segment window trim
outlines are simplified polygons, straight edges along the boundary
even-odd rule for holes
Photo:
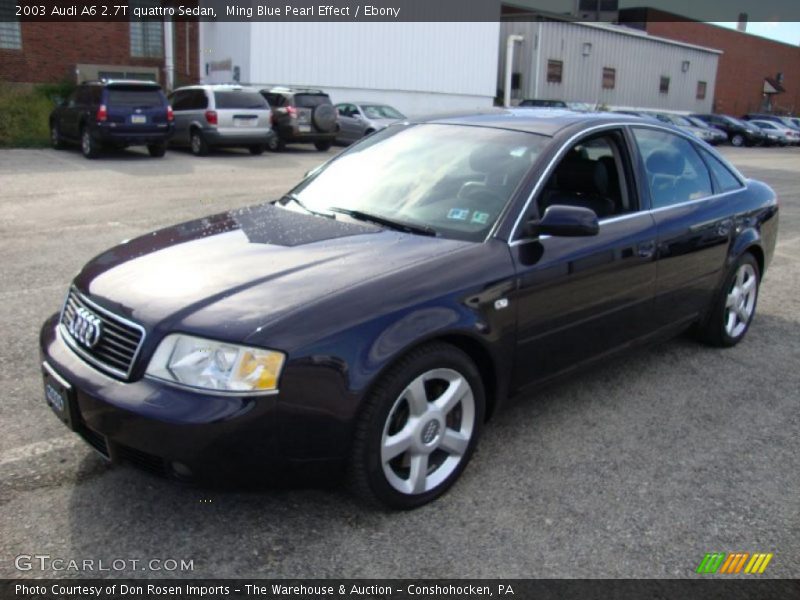
[[[696,145],[695,141],[690,134],[670,129],[655,123],[632,123],[628,121],[604,123],[584,130],[573,135],[565,141],[548,162],[516,217],[509,233],[509,238],[506,242],[509,247],[531,242],[545,237],[528,238],[524,237],[516,238],[523,218],[532,202],[558,162],[562,159],[564,154],[573,146],[578,139],[592,132],[597,132],[607,129],[619,128],[626,132],[626,137],[630,152],[631,141],[627,136],[632,134],[631,128],[636,127],[654,129],[682,137],[691,143]],[[669,209],[714,199],[736,193],[740,193],[746,186],[746,181],[738,172],[724,157],[720,157],[721,162],[732,172],[742,185],[739,189],[683,202],[660,208],[653,208],[648,187],[648,207],[633,212],[597,220],[601,226],[605,223],[647,213]],[[636,191],[638,195],[642,168],[640,151],[635,147],[630,161],[638,163],[634,166],[634,178],[637,184]],[[494,228],[489,233],[487,238],[496,238],[501,225],[509,216],[496,221]]]

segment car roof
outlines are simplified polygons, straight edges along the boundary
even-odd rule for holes
[[[477,113],[473,112],[453,115],[435,115],[420,119],[413,119],[412,122],[479,126],[499,128],[550,136],[567,127],[578,124],[589,126],[607,123],[647,123],[651,121],[639,117],[608,112],[598,113],[575,112],[567,109],[499,108]]]

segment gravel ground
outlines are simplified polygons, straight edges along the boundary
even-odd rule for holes
[[[0,577],[104,576],[167,577],[689,577],[706,551],[775,552],[765,577],[800,577],[800,368],[800,149],[723,149],[745,174],[769,182],[781,196],[781,228],[778,248],[759,301],[758,314],[746,341],[730,351],[710,349],[685,338],[638,350],[571,379],[546,388],[497,415],[485,430],[478,454],[451,493],[421,510],[402,514],[368,511],[338,489],[300,489],[254,492],[203,490],[160,480],[126,466],[108,467],[57,421],[43,402],[36,343],[40,323],[61,305],[70,278],[88,258],[119,241],[168,224],[278,196],[306,171],[333,154],[300,149],[257,157],[231,150],[202,160],[175,150],[159,161],[133,150],[88,162],[75,151],[0,150],[0,316],[4,342],[0,348],[1,417],[0,464]],[[13,558],[29,553],[64,559],[127,560],[121,572],[16,570]],[[192,571],[141,570],[146,560],[193,560]]]

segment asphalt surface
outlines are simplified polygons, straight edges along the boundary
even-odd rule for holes
[[[61,306],[70,279],[87,259],[119,241],[176,222],[276,197],[308,170],[332,154],[298,149],[256,157],[230,150],[201,160],[177,151],[158,161],[133,150],[89,162],[76,151],[0,150],[0,390],[0,577],[106,576],[163,577],[690,577],[706,552],[772,552],[776,554],[763,577],[800,577],[800,153],[800,149],[723,149],[745,174],[767,181],[781,196],[781,227],[777,252],[762,289],[757,316],[745,342],[724,352],[699,345],[685,337],[634,352],[538,392],[497,415],[485,430],[478,452],[455,489],[431,505],[406,514],[368,510],[339,489],[207,490],[181,486],[124,466],[109,467],[58,422],[44,402],[37,353],[37,332],[42,321]],[[89,571],[14,568],[18,555],[45,555],[51,559],[125,561],[123,570]],[[193,561],[192,571],[141,570],[149,559]]]

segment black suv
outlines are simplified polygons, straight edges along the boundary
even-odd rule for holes
[[[271,151],[282,151],[287,143],[313,143],[318,150],[327,151],[333,143],[339,130],[338,114],[328,95],[321,90],[301,88],[270,87],[261,89],[261,93],[271,106],[273,128],[276,134],[269,142],[268,146]]]
[[[76,88],[67,100],[54,109],[50,116],[51,141],[54,148],[61,148],[66,143],[79,143],[85,158],[95,158],[104,146],[121,148],[134,145],[146,145],[151,156],[164,157],[167,142],[174,130],[174,115],[166,97],[158,84],[149,82],[120,80],[100,80],[84,82]]]

